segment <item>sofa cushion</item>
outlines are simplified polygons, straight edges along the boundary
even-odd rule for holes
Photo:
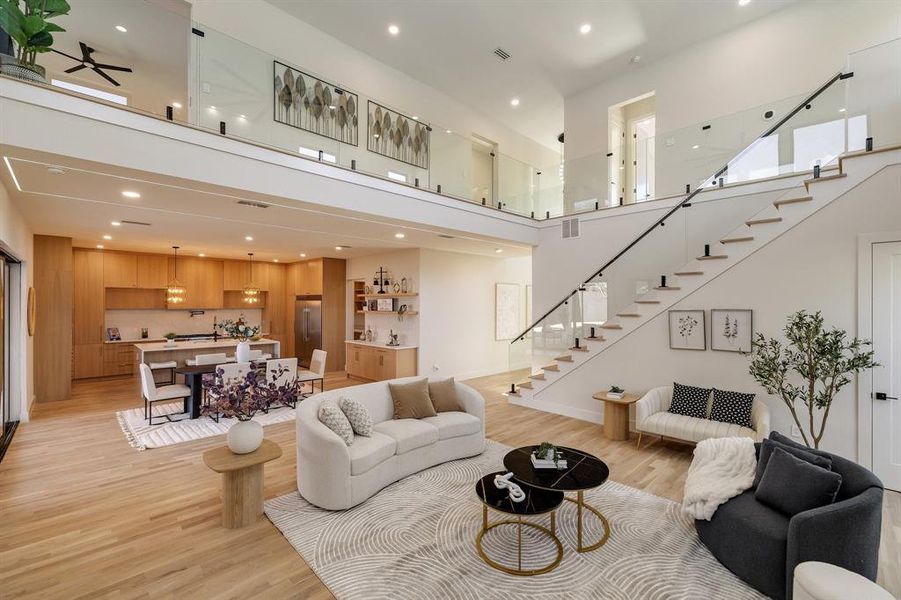
[[[374,425],[374,431],[389,436],[396,441],[396,454],[402,454],[415,449],[435,443],[439,440],[439,431],[437,427],[422,420],[414,419],[395,419]]]
[[[344,413],[351,425],[355,434],[366,437],[372,435],[372,418],[369,412],[363,404],[351,398],[345,397],[341,397],[338,401],[338,405]]]
[[[321,405],[319,409],[318,416],[319,420],[327,427],[339,436],[344,441],[347,446],[351,446],[354,442],[354,433],[351,425],[344,413],[336,404],[329,402]]]
[[[773,598],[785,598],[785,592],[788,528],[790,521],[789,517],[757,501],[752,491],[746,491],[720,506],[709,521],[695,520],[695,526],[701,540],[721,563],[740,578],[763,593]]]
[[[455,411],[451,412],[439,412],[438,416],[425,418],[421,420],[438,428],[439,434],[439,439],[448,439],[472,434],[479,433],[481,429],[481,421],[476,417],[464,412]]]
[[[428,385],[429,394],[435,411],[439,413],[453,411],[462,412],[464,409],[461,404],[457,393],[455,381],[453,377],[442,380],[430,381]]]
[[[757,469],[752,488],[756,488],[759,484],[765,471],[774,449],[779,448],[800,459],[830,471],[832,466],[832,461],[830,457],[808,451],[806,448],[795,445],[789,445],[770,439],[765,439],[761,444],[758,459]]]
[[[732,437],[747,437],[756,438],[756,433],[751,429],[733,424],[665,412],[659,412],[651,415],[641,423],[641,430],[644,432],[687,441],[696,442],[711,438]]]
[[[833,503],[843,478],[838,474],[796,457],[781,448],[774,448],[762,478],[755,492],[755,499],[790,516],[815,508]]]
[[[420,419],[426,417],[434,417],[436,413],[430,397],[427,377],[404,383],[388,383],[394,409],[393,419]]]
[[[711,390],[708,388],[700,388],[674,383],[673,394],[669,410],[673,414],[683,415],[703,419],[707,418],[707,408]]]
[[[348,449],[350,457],[351,475],[356,476],[364,473],[393,456],[396,450],[396,441],[387,435],[374,432],[369,437],[356,437],[353,444]]]
[[[755,394],[751,394],[721,390],[714,388],[710,418],[712,420],[736,424],[744,427],[753,428],[751,418]]]

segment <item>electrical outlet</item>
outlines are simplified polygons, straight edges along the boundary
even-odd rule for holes
[[[791,428],[790,433],[792,437],[799,438],[801,437],[801,434],[800,430],[797,425],[792,425]]]
[[[433,372],[437,372],[439,371],[439,367],[437,364],[433,364],[432,366],[432,370]]]

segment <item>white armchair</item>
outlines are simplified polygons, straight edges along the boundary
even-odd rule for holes
[[[758,442],[767,437],[770,431],[770,416],[768,407],[758,397],[753,400],[751,417],[752,429],[735,424],[675,414],[669,412],[673,391],[673,386],[663,386],[652,389],[636,402],[636,429],[639,433],[638,444],[639,448],[643,433],[694,443],[710,438],[731,437],[750,437]],[[711,402],[709,400],[706,414],[710,416]]]

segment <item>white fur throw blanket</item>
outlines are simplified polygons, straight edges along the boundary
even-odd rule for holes
[[[754,441],[746,437],[732,437],[730,438],[714,438],[701,441],[695,447],[693,460],[689,468],[685,484],[682,512],[696,519],[710,520],[719,506],[752,486],[756,470],[756,459]]]

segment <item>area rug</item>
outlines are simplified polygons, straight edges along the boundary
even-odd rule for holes
[[[567,501],[557,512],[557,534],[564,547],[563,561],[553,572],[529,577],[508,575],[486,565],[477,554],[474,543],[481,526],[482,504],[475,494],[475,483],[481,476],[502,469],[502,458],[510,448],[490,440],[484,453],[478,457],[446,463],[403,479],[352,510],[333,512],[315,508],[295,492],[266,502],[265,513],[334,595],[340,599],[498,599],[524,598],[559,599],[698,599],[739,600],[764,598],[723,567],[698,540],[691,520],[681,514],[679,504],[612,481],[585,493],[586,501],[602,511],[611,523],[611,537],[601,549],[581,554],[576,551],[576,508]],[[496,561],[513,567],[516,563],[516,526],[507,525],[490,531],[483,540],[484,549]],[[527,568],[550,562],[557,552],[551,542],[523,528],[523,566]],[[600,539],[602,525],[588,513],[584,522],[587,543]],[[489,509],[490,523],[505,517]],[[535,521],[548,527],[546,516]]]
[[[130,445],[140,451],[153,448],[158,448],[214,436],[226,434],[229,428],[237,419],[221,418],[218,423],[209,417],[201,417],[197,419],[184,419],[173,422],[163,422],[157,425],[150,426],[144,416],[144,407],[117,412],[117,420]],[[282,407],[265,413],[259,413],[252,418],[264,426],[291,421],[295,415],[293,408]],[[181,402],[153,407],[153,414],[157,416],[181,411]]]

